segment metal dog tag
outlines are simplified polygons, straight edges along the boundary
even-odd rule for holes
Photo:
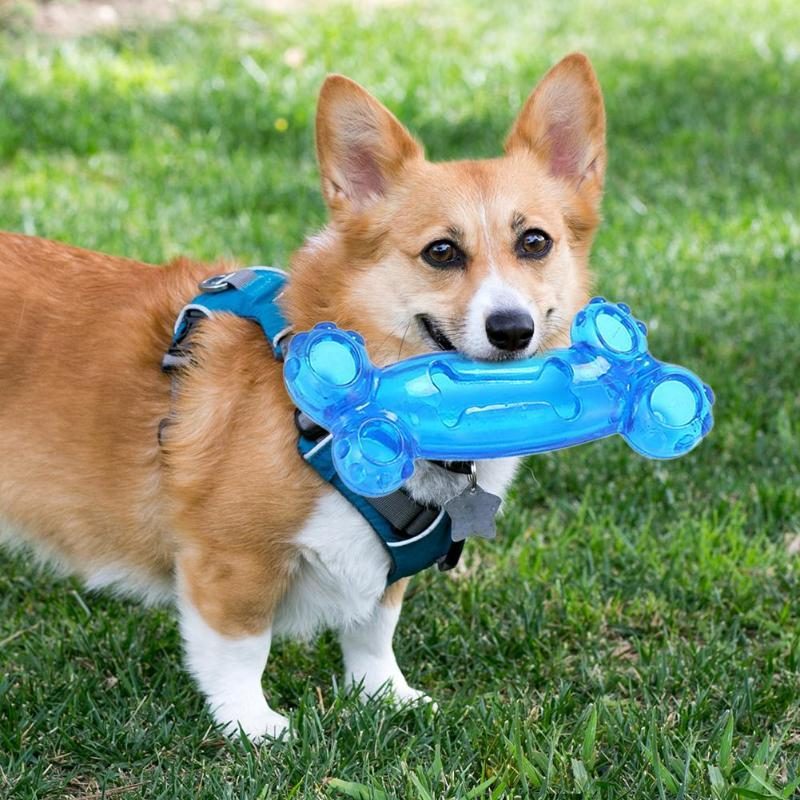
[[[495,517],[501,503],[501,498],[486,491],[478,485],[474,484],[469,486],[457,496],[445,503],[444,508],[452,520],[451,537],[454,542],[461,541],[470,536],[477,536],[488,539],[495,538],[496,534]]]

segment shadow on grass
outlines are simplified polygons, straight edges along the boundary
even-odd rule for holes
[[[799,63],[783,65],[679,56],[669,63],[594,61],[605,87],[608,114],[613,173],[623,182],[639,179],[642,166],[648,167],[652,178],[678,174],[687,181],[687,197],[696,189],[709,206],[719,202],[716,187],[761,192],[765,175],[779,188],[789,188],[793,164],[800,160],[800,124],[791,109],[800,75]],[[183,88],[170,91],[141,82],[120,90],[118,77],[100,60],[95,75],[70,75],[70,66],[55,55],[54,84],[37,82],[21,68],[4,74],[0,96],[0,156],[9,159],[22,149],[35,152],[68,151],[77,155],[128,150],[141,138],[159,134],[188,141],[195,135],[213,134],[213,141],[228,150],[278,148],[285,155],[305,153],[311,146],[316,84],[295,80],[294,94],[287,94],[287,70],[279,64],[260,87],[245,72],[243,66],[220,55],[218,63],[209,65],[215,72],[179,82]],[[433,120],[426,91],[410,92],[392,109],[420,136],[434,158],[495,156],[517,109],[493,103],[488,84],[479,103],[483,112],[452,122],[447,104]],[[127,53],[126,58],[151,60],[155,70],[171,68],[168,60],[160,65],[147,50]],[[277,109],[291,122],[286,133],[275,131]],[[664,149],[669,149],[669,161],[663,163]]]

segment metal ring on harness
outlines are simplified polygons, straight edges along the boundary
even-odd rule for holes
[[[234,272],[224,273],[224,274],[207,277],[199,282],[198,287],[203,293],[216,293],[224,291],[231,287],[230,280],[235,273]]]

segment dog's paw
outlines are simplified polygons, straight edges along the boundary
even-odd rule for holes
[[[368,681],[364,680],[358,683],[351,681],[349,687],[358,689],[359,699],[363,702],[375,701],[386,702],[397,707],[426,706],[435,711],[438,707],[431,697],[420,690],[415,689],[409,686],[404,677],[402,675],[389,677],[380,683],[376,680]]]
[[[413,688],[405,684],[405,687],[393,687],[390,691],[390,699],[399,706],[425,706],[434,712],[438,711],[438,704],[428,695],[424,692]]]
[[[254,707],[235,709],[225,705],[219,706],[213,710],[213,715],[216,721],[221,724],[224,732],[229,738],[236,738],[243,733],[254,744],[268,743],[277,739],[288,736],[290,725],[288,718],[272,710],[264,700],[263,704],[254,704]]]

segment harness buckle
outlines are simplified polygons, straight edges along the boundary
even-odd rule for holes
[[[198,285],[199,290],[204,293],[217,293],[225,291],[231,287],[230,280],[236,272],[229,272],[222,274],[208,277],[200,281]]]
[[[464,547],[465,540],[453,541],[447,553],[436,562],[438,568],[440,572],[444,572],[452,570],[458,563],[462,554]]]

